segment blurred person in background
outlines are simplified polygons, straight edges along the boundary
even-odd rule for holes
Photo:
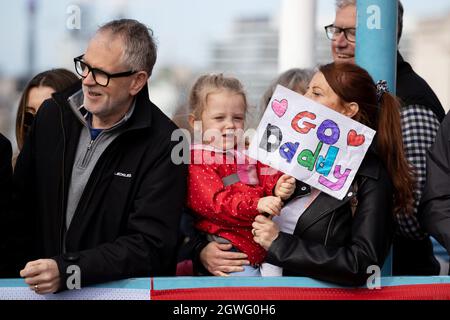
[[[440,242],[450,256],[450,113],[448,113],[444,119],[438,132],[434,143],[427,153],[427,176],[421,206],[421,220],[426,231],[427,231]]]
[[[79,81],[79,78],[73,73],[68,70],[60,68],[61,69],[53,69],[39,73],[30,80],[23,91],[20,100],[16,118],[16,136],[18,151],[22,150],[25,139],[35,116],[43,102],[51,97],[52,94],[56,92],[62,91]]]
[[[266,90],[261,100],[261,110],[265,110],[269,103],[275,90],[277,85],[281,85],[291,90],[303,95],[307,92],[308,85],[314,74],[314,72],[312,69],[308,69],[292,68],[280,74],[270,85]]]

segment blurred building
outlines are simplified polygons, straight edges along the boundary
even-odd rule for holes
[[[14,131],[16,107],[19,97],[17,93],[17,81],[12,78],[1,78],[0,81],[0,132],[8,138],[12,143],[14,147],[15,143],[15,136]]]
[[[182,120],[187,114],[187,93],[198,74],[209,72],[221,72],[238,77],[244,84],[250,102],[249,124],[255,127],[261,114],[260,99],[268,86],[278,76],[279,36],[279,17],[259,17],[237,18],[230,28],[229,34],[225,38],[217,39],[210,48],[211,60],[198,70],[189,70],[189,66],[170,66],[161,72],[155,73],[150,82],[150,96],[170,117],[176,116]],[[450,30],[450,12],[440,17],[418,21],[405,26],[404,34],[400,43],[400,50],[405,59],[409,61],[420,75],[425,78],[435,91],[446,109],[450,108],[450,38],[444,30]],[[106,2],[99,3],[87,0],[78,0],[77,5],[81,10],[81,29],[66,30],[54,44],[57,59],[50,64],[65,67],[73,71],[73,57],[77,54],[81,54],[85,49],[88,41],[97,28],[99,20],[97,15],[105,13],[101,10]],[[19,92],[23,86],[23,82],[18,79],[4,80],[16,84],[12,85],[0,85],[5,89],[0,91],[0,130],[5,133],[12,132],[10,121],[13,120]],[[330,42],[326,37],[323,26],[331,22],[328,16],[316,24],[314,63],[321,64],[331,62]],[[125,0],[114,0],[107,15],[114,19],[127,16],[128,4]],[[61,19],[67,19],[66,13]]]
[[[259,105],[261,97],[268,86],[278,75],[278,49],[279,41],[278,24],[276,20],[266,17],[238,18],[233,24],[229,35],[225,39],[219,40],[212,46],[211,72],[223,72],[229,75],[234,75],[242,81],[248,94],[249,102],[252,108],[250,113],[249,126],[255,126],[262,114],[263,106]],[[406,24],[399,46],[400,51],[405,59],[410,62],[418,73],[427,80],[438,96],[441,102],[448,111],[450,107],[450,38],[444,30],[450,30],[450,12],[446,15],[438,19],[419,20],[411,24]],[[331,47],[330,41],[326,36],[322,25],[317,25],[315,39],[315,65],[332,62]]]
[[[266,90],[274,79],[278,76],[279,34],[277,16],[273,19],[266,17],[251,17],[247,18],[238,18],[233,24],[229,35],[227,38],[217,41],[212,48],[211,72],[222,72],[226,74],[235,76],[243,83],[248,95],[248,99],[250,106],[249,118],[247,122],[249,127],[255,127],[259,121],[265,107],[260,105],[260,100]],[[322,64],[331,62],[332,58],[330,50],[330,40],[328,40],[324,31],[323,27],[317,27],[315,37],[315,64]]]
[[[156,104],[159,108],[181,128],[188,128],[187,117],[188,119],[189,110],[187,104],[189,90],[193,81],[197,78],[197,74],[193,74],[192,70],[186,67],[179,66],[175,67],[169,68],[164,68],[157,73],[149,82],[149,95],[152,102]]]
[[[86,0],[82,0],[74,7],[79,9],[80,17],[79,28],[72,28],[66,27],[66,31],[61,36],[61,40],[56,45],[59,53],[57,57],[56,65],[66,68],[71,71],[74,71],[74,67],[73,58],[83,53],[87,46],[89,40],[95,32],[98,27],[95,21],[96,7],[94,3]]]
[[[450,28],[450,11],[440,17],[435,17],[420,21],[420,24],[417,24],[415,29],[411,38],[411,52],[410,61],[416,72],[422,76],[426,80],[436,93],[445,110],[450,110],[450,38],[449,34]]]
[[[270,83],[278,73],[278,30],[274,21],[267,17],[253,17],[251,18],[241,18],[236,20],[233,24],[228,38],[216,42],[212,48],[212,60],[211,71],[216,72],[222,72],[228,75],[234,76],[241,80],[248,94],[248,100],[252,108],[259,104],[259,100]],[[255,115],[251,111],[249,115]],[[248,120],[252,122],[253,118]]]
[[[281,12],[278,23],[279,33],[278,71],[281,73],[292,68],[311,68],[315,63],[315,42],[316,37],[315,33],[317,12],[316,11],[317,1],[313,0],[305,0],[301,1],[295,0],[281,0]]]
[[[229,75],[234,75],[243,83],[248,94],[248,99],[250,104],[250,108],[248,123],[248,127],[255,127],[259,121],[265,106],[260,106],[260,100],[264,93],[271,83],[279,75],[278,66],[279,45],[278,16],[273,19],[267,17],[251,17],[247,18],[238,18],[233,24],[229,35],[227,38],[217,41],[212,48],[211,72],[223,72]],[[322,26],[316,28],[315,41],[315,64],[322,64],[331,62],[332,58],[330,50],[330,40],[328,40]]]

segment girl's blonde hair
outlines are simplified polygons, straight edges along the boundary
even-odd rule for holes
[[[244,100],[246,108],[247,106],[247,101],[246,94],[244,90],[243,86],[240,81],[236,78],[232,77],[226,77],[221,73],[219,74],[209,74],[200,76],[194,84],[190,91],[189,98],[189,104],[190,112],[196,120],[200,119],[208,98],[210,94],[219,92],[223,90],[227,90],[241,95]]]

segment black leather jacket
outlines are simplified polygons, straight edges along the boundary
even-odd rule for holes
[[[424,188],[424,193],[421,200],[420,212],[419,217],[425,229],[443,245],[450,255],[450,113],[448,113],[444,119],[438,132],[434,143],[427,153],[427,178]]]
[[[279,266],[283,268],[283,276],[306,276],[343,285],[357,286],[365,284],[367,279],[373,272],[367,273],[367,268],[372,265],[377,265],[381,268],[388,253],[392,241],[393,231],[393,186],[386,170],[376,155],[369,150],[359,169],[354,182],[347,195],[343,200],[336,199],[322,192],[299,218],[293,235],[281,232],[269,249],[266,261]],[[356,209],[352,215],[351,203],[356,204]]]
[[[275,265],[282,267],[284,276],[300,276],[309,277],[342,285],[357,286],[365,284],[372,272],[367,273],[367,268],[372,265],[377,265],[381,268],[389,251],[392,241],[394,226],[393,211],[393,186],[385,167],[370,148],[359,169],[354,182],[346,197],[342,200],[336,199],[324,193],[320,194],[302,215],[299,219],[293,235],[281,232],[269,248],[266,261]],[[200,251],[209,243],[202,235],[198,235],[191,243],[193,253],[194,270],[199,274],[209,274],[199,260]],[[356,209],[353,216],[351,203],[356,203]],[[306,189],[297,187],[296,192]]]

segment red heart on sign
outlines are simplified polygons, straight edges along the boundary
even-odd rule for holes
[[[272,103],[271,107],[276,115],[281,118],[285,113],[287,109],[288,105],[288,101],[285,99],[281,99],[283,100],[279,101],[275,99]]]
[[[347,140],[347,144],[350,146],[354,146],[356,147],[362,145],[365,141],[365,137],[363,134],[359,135],[357,134],[355,130],[354,131],[353,129],[348,132]]]

